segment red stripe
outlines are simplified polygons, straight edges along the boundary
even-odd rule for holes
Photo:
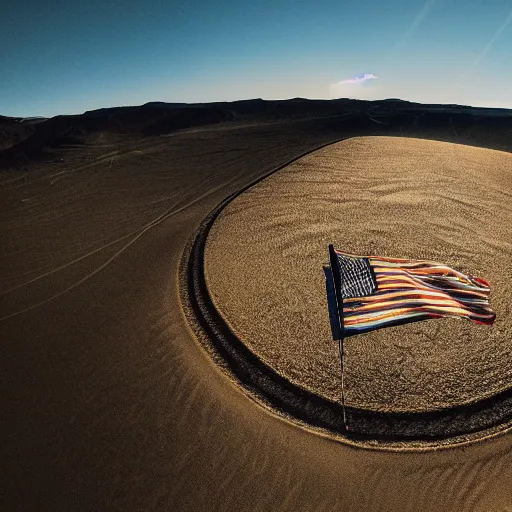
[[[490,284],[484,279],[479,277],[472,277],[473,280],[483,285],[488,288],[490,288]]]

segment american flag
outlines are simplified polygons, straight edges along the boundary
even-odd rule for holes
[[[492,325],[496,316],[490,307],[488,300],[490,292],[489,284],[483,279],[466,275],[445,265],[431,261],[402,259],[373,256],[358,256],[336,250],[331,244],[329,248],[331,266],[335,287],[341,331],[345,337],[367,332],[385,327],[434,318],[447,317],[467,318],[481,324]]]

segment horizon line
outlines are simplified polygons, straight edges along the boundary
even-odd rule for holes
[[[125,104],[102,107],[86,110],[80,113],[61,113],[50,116],[37,115],[27,116],[7,116],[0,113],[0,117],[12,119],[28,120],[49,119],[61,116],[78,116],[93,112],[104,110],[120,108],[137,108],[147,106],[153,104],[199,106],[221,104],[226,104],[255,101],[274,102],[299,100],[308,101],[334,102],[343,100],[346,101],[357,101],[361,102],[374,103],[386,101],[397,101],[401,102],[427,106],[446,106],[494,110],[512,110],[512,105],[508,107],[499,106],[479,105],[452,103],[442,103],[438,102],[432,103],[426,103],[398,98],[393,97],[377,99],[372,100],[346,97],[332,98],[318,98],[296,97],[271,99],[259,97],[242,99],[201,102],[165,101],[158,100],[154,100],[139,104]]]

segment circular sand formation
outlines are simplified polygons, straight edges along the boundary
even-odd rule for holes
[[[337,344],[332,341],[327,306],[323,266],[328,264],[327,244],[351,253],[440,261],[459,270],[486,278],[491,284],[491,304],[498,317],[493,327],[481,326],[465,320],[443,319],[409,324],[348,338],[345,343],[345,401],[350,407],[379,412],[404,413],[451,408],[479,401],[506,391],[511,386],[512,318],[509,296],[512,271],[512,217],[511,194],[512,154],[446,143],[390,137],[360,137],[337,143],[304,157],[252,187],[228,204],[212,226],[205,245],[204,268],[209,295],[224,321],[252,353],[287,382],[335,404],[340,398],[340,371]]]

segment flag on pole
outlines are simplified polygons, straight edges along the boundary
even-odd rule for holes
[[[442,264],[430,261],[401,259],[372,256],[358,256],[336,250],[330,244],[329,249],[340,327],[343,338],[386,327],[433,318],[448,317],[466,318],[481,324],[492,325],[495,319],[495,314],[490,307],[488,300],[490,292],[489,284],[483,279],[466,275]]]

